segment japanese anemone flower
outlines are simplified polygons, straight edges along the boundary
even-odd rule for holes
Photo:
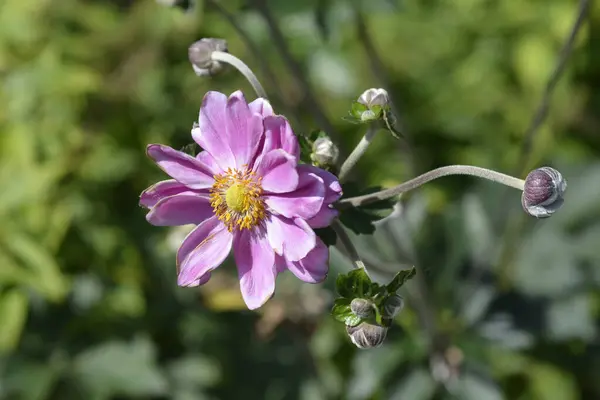
[[[204,150],[194,157],[164,145],[152,144],[147,147],[147,155],[173,179],[159,182],[144,191],[140,198],[140,204],[149,209],[146,219],[156,226],[198,225],[187,236],[178,250],[176,258],[179,286],[197,286],[208,282],[211,272],[224,261],[232,249],[239,277],[242,296],[249,309],[256,309],[262,305],[274,294],[276,274],[287,269],[304,282],[316,283],[325,279],[328,268],[328,249],[312,229],[328,226],[338,213],[330,205],[341,197],[341,187],[336,177],[327,171],[305,164],[299,164],[299,145],[289,123],[283,116],[275,115],[269,103],[260,98],[249,104],[238,90],[229,97],[219,92],[207,92],[201,105],[198,124],[192,129],[192,137]]]

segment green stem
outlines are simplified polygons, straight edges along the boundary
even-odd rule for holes
[[[378,129],[374,125],[370,125],[362,139],[341,166],[339,175],[338,177],[340,182],[345,181],[350,171],[364,154],[372,141]]]
[[[266,99],[268,98],[266,92],[261,84],[255,75],[249,67],[245,63],[235,56],[229,53],[218,51],[214,51],[211,55],[211,60],[216,61],[223,62],[229,64],[235,68],[246,78],[253,88],[259,98],[260,97]]]
[[[493,181],[523,191],[525,180],[517,178],[491,170],[479,167],[462,165],[451,165],[435,169],[427,172],[417,177],[392,188],[369,194],[340,200],[338,204],[343,207],[351,206],[356,207],[374,202],[388,199],[421,186],[426,183],[444,176],[455,175],[469,175]]]

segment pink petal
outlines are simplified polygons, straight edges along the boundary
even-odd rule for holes
[[[228,137],[229,145],[236,162],[235,166],[240,170],[249,165],[256,152],[263,135],[263,127],[262,116],[251,112],[245,99],[241,91],[237,91],[229,97],[226,108],[226,128]]]
[[[325,193],[325,187],[322,179],[313,173],[298,168],[299,174],[299,181],[297,189],[288,193],[268,195],[264,197],[266,203],[270,209],[288,218],[300,217],[306,219],[313,217],[319,212],[322,207]]]
[[[196,287],[202,285],[206,283],[210,280],[211,274],[210,272],[207,272],[199,278],[195,280],[191,283],[185,286],[188,287]]]
[[[289,261],[297,261],[305,257],[316,245],[316,236],[314,232],[304,220],[297,218],[293,220],[285,217],[272,215],[266,222],[267,233],[268,241],[271,247],[277,254],[282,255]]]
[[[326,245],[317,237],[316,247],[308,253],[307,256],[300,260],[295,262],[287,261],[286,266],[293,274],[301,280],[308,283],[318,283],[323,281],[327,277],[329,257],[329,251]]]
[[[185,153],[175,150],[168,146],[152,144],[147,146],[147,153],[157,164],[160,168],[177,181],[187,186],[191,189],[203,189],[211,187],[214,183],[214,179],[208,167],[195,158]]]
[[[298,166],[299,173],[303,173],[304,171],[308,171],[313,173],[323,179],[326,190],[324,202],[326,204],[330,204],[336,201],[341,197],[342,193],[342,188],[337,177],[331,173],[325,170],[321,169],[317,167],[306,164],[303,164]]]
[[[206,220],[199,225],[186,237],[177,253],[178,277],[178,284],[181,286],[195,286],[202,281],[205,274],[218,267],[225,259],[228,255],[232,246],[233,236],[226,228],[215,216]]]
[[[196,194],[180,194],[164,198],[155,205],[146,216],[147,221],[153,225],[158,226],[175,226],[191,224],[199,224],[214,214],[212,207],[211,207],[208,194],[204,195]]]
[[[182,193],[195,193],[186,186],[174,180],[164,180],[166,181],[161,181],[149,187],[141,193],[139,204],[144,207],[149,208],[153,207],[159,201],[167,197]]]
[[[206,151],[202,151],[196,155],[196,159],[203,163],[210,171],[213,176],[221,174],[224,172],[218,164],[212,155]]]
[[[223,94],[218,92],[210,91],[204,96],[199,115],[198,126],[192,129],[192,136],[197,143],[206,151],[211,155],[222,170],[226,170],[231,167],[235,167],[235,159],[233,154],[229,145],[229,138],[227,132],[227,97]]]
[[[234,255],[238,270],[241,292],[244,300],[249,309],[255,309],[261,306],[273,295],[275,288],[275,255],[265,236],[252,231],[244,230],[236,236],[234,246]]]
[[[285,193],[296,189],[299,179],[298,173],[296,169],[296,159],[281,149],[277,149],[269,152],[263,155],[257,159],[254,169],[258,176],[262,178],[261,184],[263,189],[267,192],[272,193]]]
[[[264,118],[265,142],[262,153],[265,154],[272,150],[281,148],[289,154],[299,160],[300,150],[299,145],[296,137],[287,119],[281,116],[272,116]]]
[[[307,220],[308,225],[312,228],[324,228],[329,226],[332,222],[339,214],[338,210],[334,209],[329,206],[325,206],[313,217]]]
[[[273,115],[273,111],[272,107],[269,102],[269,101],[263,98],[257,98],[257,99],[253,101],[249,104],[249,108],[252,113],[257,113],[263,116],[264,117]]]

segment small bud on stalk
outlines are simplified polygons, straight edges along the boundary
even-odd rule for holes
[[[228,52],[227,43],[224,39],[204,38],[190,45],[188,52],[188,57],[197,76],[211,76],[220,72],[224,69],[224,65],[220,62],[212,59],[212,53],[215,51]]]
[[[404,301],[402,297],[398,295],[393,295],[386,300],[383,305],[382,315],[386,318],[392,319],[396,317],[400,313],[404,307]]]
[[[313,144],[311,158],[315,165],[323,167],[331,167],[336,165],[339,155],[339,150],[337,146],[327,137],[322,137],[317,139]]]
[[[388,92],[384,89],[379,89],[371,88],[362,93],[358,99],[354,104],[352,110],[352,115],[359,121],[365,122],[378,120],[383,117],[390,106]]]
[[[366,299],[356,298],[351,301],[350,306],[351,311],[357,316],[364,319],[372,317],[374,314],[374,304],[370,301]]]
[[[388,328],[381,326],[372,324],[365,322],[363,322],[354,327],[346,326],[346,330],[352,342],[360,349],[366,349],[378,347],[383,343],[386,337]]]
[[[370,108],[377,106],[386,107],[389,102],[389,97],[387,91],[384,89],[378,88],[380,89],[371,88],[362,93],[358,99],[358,103],[362,104]]]
[[[548,218],[561,207],[564,201],[563,196],[567,187],[566,181],[558,171],[549,167],[541,167],[529,173],[525,181],[522,197],[522,204],[523,208],[528,214],[537,218]]]

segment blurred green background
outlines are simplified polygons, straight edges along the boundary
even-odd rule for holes
[[[0,399],[350,399],[571,400],[600,398],[600,161],[600,6],[592,5],[566,69],[554,93],[547,121],[537,132],[530,151],[523,151],[523,138],[578,9],[572,0],[268,0],[197,1],[194,7],[169,7],[170,0],[1,0],[0,15]],[[205,91],[243,91],[252,99],[251,87],[233,70],[212,78],[195,77],[187,58],[187,46],[203,37],[227,38],[230,51],[247,62],[262,80],[277,111],[288,116],[298,134],[323,127],[337,140],[346,156],[365,130],[342,120],[353,100],[368,87],[388,88],[407,139],[400,141],[381,133],[352,176],[361,185],[393,185],[432,168],[453,163],[478,165],[525,177],[527,170],[546,164],[559,169],[569,183],[565,205],[552,219],[537,221],[522,215],[519,192],[467,177],[446,177],[406,196],[395,212],[379,224],[374,236],[353,237],[377,279],[389,279],[395,271],[414,263],[419,274],[403,288],[407,304],[381,349],[359,351],[349,341],[342,326],[329,316],[334,276],[351,268],[341,253],[332,249],[331,277],[322,285],[302,284],[287,273],[279,279],[275,297],[255,313],[244,309],[233,264],[222,267],[203,288],[178,289],[173,255],[186,230],[149,226],[138,203],[139,192],[165,176],[145,155],[145,144],[158,141],[180,149],[190,142],[190,129]]]

